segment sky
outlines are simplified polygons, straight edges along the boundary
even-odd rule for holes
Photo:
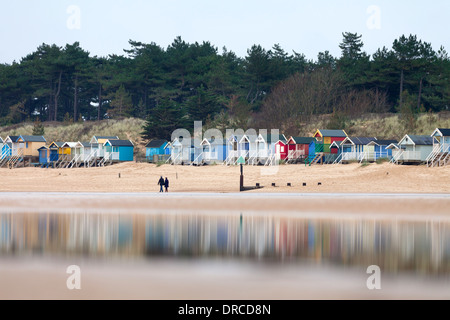
[[[379,48],[385,46],[390,49],[394,40],[403,35],[416,34],[418,38],[431,44],[436,51],[441,45],[450,52],[450,0],[393,0],[389,1],[365,0],[317,0],[313,1],[295,0],[229,0],[225,1],[205,0],[126,0],[68,0],[0,0],[0,63],[18,62],[28,54],[32,53],[43,43],[61,46],[78,41],[83,49],[89,51],[92,56],[106,56],[110,54],[125,54],[123,50],[131,48],[128,41],[133,40],[148,43],[154,42],[164,48],[168,47],[178,35],[188,43],[208,41],[222,52],[223,47],[241,57],[245,57],[251,45],[258,44],[268,50],[278,43],[287,53],[302,53],[309,59],[316,60],[319,52],[329,51],[335,58],[341,55],[339,47],[343,31],[361,34],[365,52],[372,54]]]

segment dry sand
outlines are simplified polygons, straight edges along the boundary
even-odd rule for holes
[[[204,166],[200,167],[163,165],[159,167],[155,165],[143,163],[124,163],[111,166],[96,168],[50,169],[34,168],[0,169],[0,192],[22,192],[26,191],[39,192],[158,192],[157,182],[160,176],[168,177],[170,181],[170,192],[211,192],[220,193],[239,192],[240,167],[229,167],[221,165]],[[319,193],[450,193],[450,166],[434,168],[423,166],[401,166],[386,163],[363,166],[359,164],[306,166],[302,165],[283,165],[274,167],[244,166],[244,186],[252,186],[259,182],[264,188],[247,192]],[[293,187],[287,187],[287,183],[291,183]],[[272,187],[272,183],[276,183],[276,187]]]

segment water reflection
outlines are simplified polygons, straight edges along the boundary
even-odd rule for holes
[[[409,270],[437,274],[450,274],[450,223],[437,221],[420,222],[363,220],[329,220],[279,217],[273,216],[244,216],[168,215],[162,214],[158,215],[128,214],[124,215],[90,214],[0,214],[0,256],[13,256],[25,254],[53,254],[99,256],[148,256],[165,255],[199,257],[210,257],[215,256],[245,258],[268,258],[278,261],[285,261],[302,259],[319,263],[332,262],[345,265],[378,265],[385,270]]]

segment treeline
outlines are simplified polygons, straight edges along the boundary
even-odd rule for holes
[[[144,137],[170,137],[170,133],[177,127],[192,128],[194,119],[218,128],[278,128],[295,135],[299,128],[311,115],[333,113],[336,126],[345,125],[345,116],[369,112],[400,112],[407,117],[419,112],[448,110],[450,103],[450,60],[444,48],[434,51],[429,43],[421,41],[415,35],[402,36],[394,41],[391,48],[382,48],[370,55],[363,50],[362,36],[354,33],[343,33],[340,57],[333,57],[328,51],[319,53],[315,61],[309,60],[301,53],[287,53],[277,44],[267,51],[259,45],[252,46],[245,57],[240,57],[224,48],[220,51],[209,42],[189,44],[178,37],[165,49],[154,43],[147,44],[129,40],[130,49],[124,50],[124,54],[105,57],[92,56],[77,43],[61,46],[43,44],[34,52],[11,64],[0,64],[0,125],[19,123],[26,120],[55,121],[72,121],[114,119],[129,117],[147,119]]]

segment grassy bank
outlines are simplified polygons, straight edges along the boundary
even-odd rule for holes
[[[349,136],[374,136],[380,139],[400,139],[406,134],[429,135],[436,127],[450,128],[450,112],[442,112],[437,114],[419,114],[413,124],[408,126],[404,125],[397,114],[368,114],[355,118],[345,120],[344,128]],[[133,118],[119,120],[107,120],[91,122],[64,123],[54,122],[44,122],[45,136],[48,142],[55,141],[88,141],[95,135],[108,135],[119,136],[120,139],[129,139],[133,141],[138,150],[143,150],[147,142],[142,139],[141,134],[144,120]],[[321,115],[313,118],[310,122],[303,124],[299,130],[298,135],[311,136],[319,128],[327,128],[330,121],[331,115]],[[33,123],[29,122],[5,127],[0,127],[0,137],[5,138],[9,135],[31,135],[33,131]]]

